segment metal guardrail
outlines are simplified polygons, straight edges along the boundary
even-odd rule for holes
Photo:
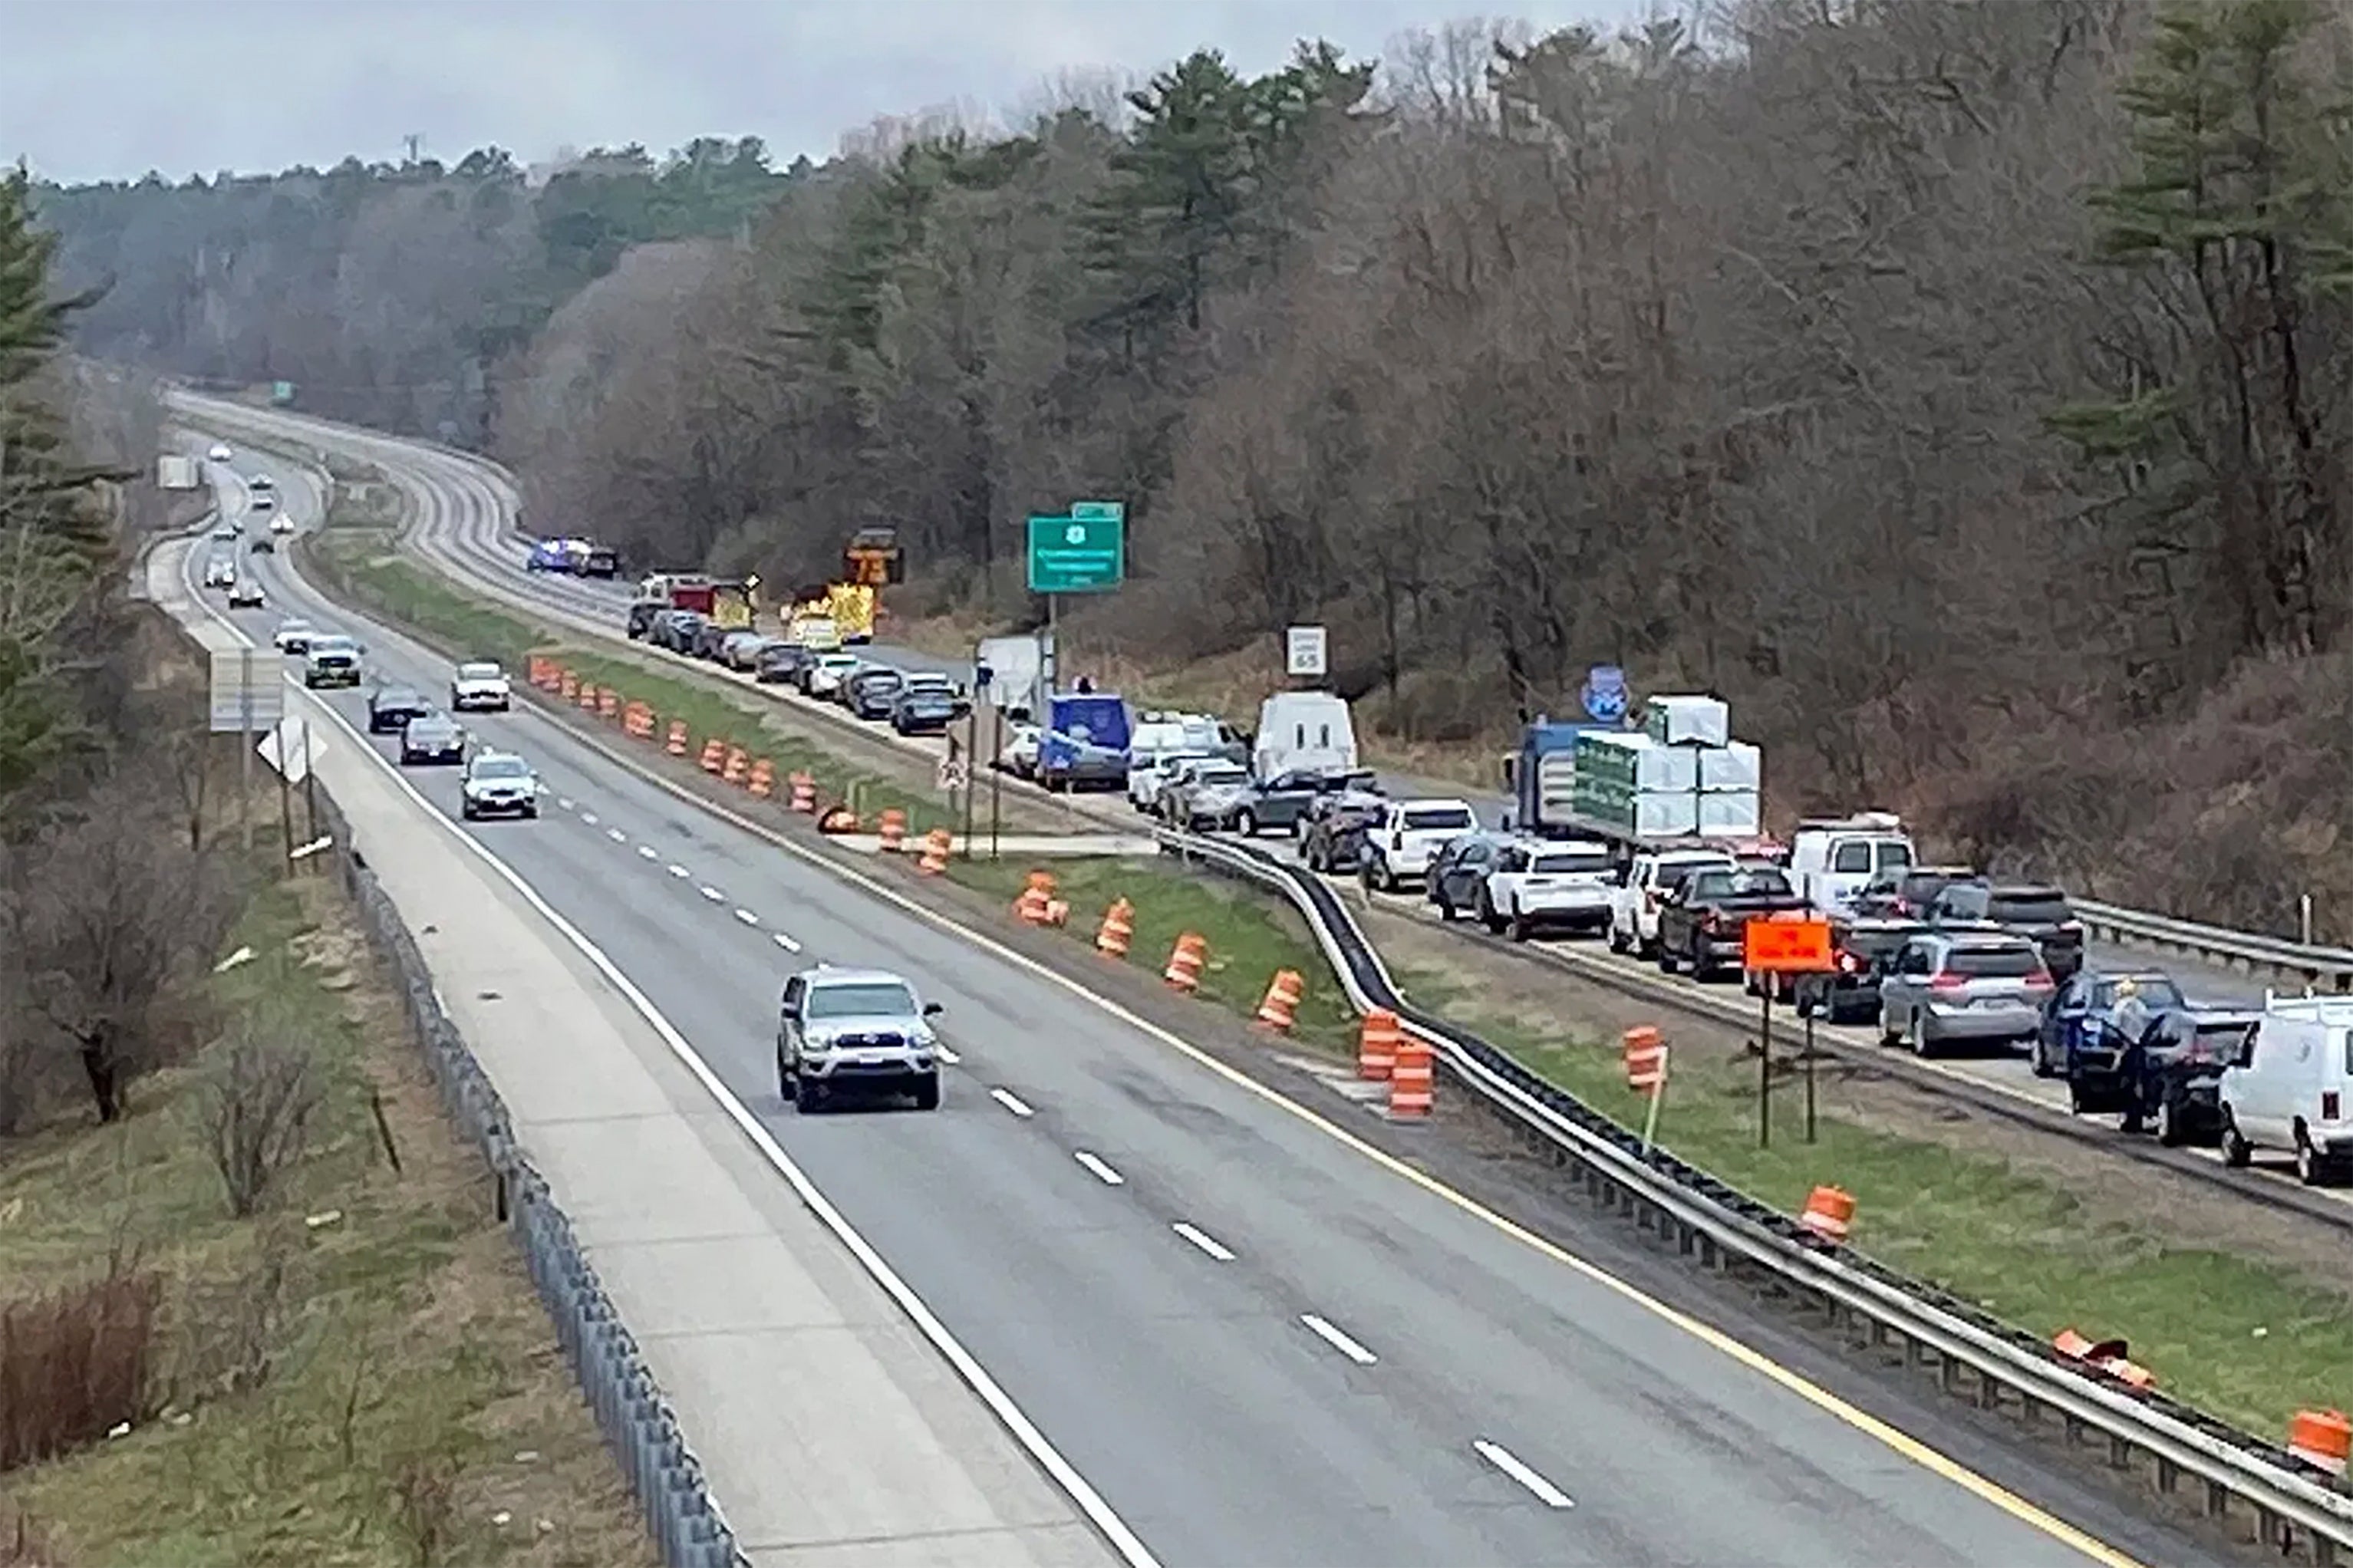
[[[2140,911],[2091,900],[2073,900],[2074,913],[2091,933],[2150,948],[2223,962],[2252,973],[2299,977],[2310,987],[2353,993],[2353,949],[2302,943],[2288,939],[2236,931],[2200,922]]]
[[[447,1014],[424,960],[396,908],[352,845],[349,823],[329,795],[321,799],[342,879],[357,905],[372,942],[397,973],[407,1016],[446,1107],[464,1132],[480,1146],[497,1182],[499,1216],[509,1225],[586,1397],[638,1500],[644,1525],[668,1568],[749,1568],[662,1394],[545,1182],[519,1147],[501,1099]]]
[[[1926,1283],[1905,1276],[1848,1247],[1828,1247],[1787,1216],[1659,1148],[1643,1151],[1636,1135],[1538,1076],[1485,1040],[1407,1004],[1355,920],[1329,884],[1261,850],[1229,841],[1165,830],[1155,835],[1164,852],[1279,892],[1301,910],[1356,1007],[1394,1010],[1405,1028],[1428,1042],[1448,1075],[1565,1161],[1580,1165],[1588,1192],[1616,1199],[1660,1234],[1714,1267],[1742,1266],[1820,1305],[1836,1326],[1874,1347],[1899,1347],[1907,1364],[1933,1364],[1948,1393],[1968,1388],[1989,1409],[2008,1402],[2030,1424],[2056,1412],[2072,1439],[2095,1434],[2108,1441],[2110,1463],[2124,1469],[2147,1458],[2160,1493],[2176,1494],[2184,1477],[2203,1486],[2203,1512],[2220,1520],[2233,1498],[2253,1510],[2254,1535],[2274,1552],[2298,1552],[2325,1568],[2353,1549],[2353,1498],[2331,1487],[2327,1473],[2184,1404],[2085,1370],[2032,1337]]]

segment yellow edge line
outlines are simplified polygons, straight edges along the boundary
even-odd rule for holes
[[[2106,1568],[2148,1567],[1750,1347],[1479,1203],[1466,1194],[1387,1152],[1323,1115],[1138,1015],[982,932],[661,776],[591,737],[587,743],[643,780],[929,923],[949,931],[1104,1012],[1375,1163],[1544,1256],[1622,1297],[1928,1470]],[[589,735],[533,704],[524,707],[577,741]]]

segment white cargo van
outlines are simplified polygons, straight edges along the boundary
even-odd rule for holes
[[[1296,772],[1338,774],[1356,771],[1359,755],[1347,702],[1328,692],[1298,691],[1279,693],[1265,700],[1261,708],[1251,758],[1251,774],[1261,783],[1286,773]]]
[[[2262,1019],[2247,1039],[2238,1061],[2225,1068],[2220,1085],[2222,1152],[2227,1164],[2244,1167],[2258,1148],[2292,1153],[2300,1180],[2316,1186],[2338,1178],[2353,1160],[2353,997],[2267,997]]]
[[[1841,819],[1810,819],[1801,822],[1792,841],[1788,871],[1794,888],[1824,914],[1852,914],[1855,896],[1872,880],[1900,876],[1916,861],[1916,852],[1897,815],[1871,811]]]

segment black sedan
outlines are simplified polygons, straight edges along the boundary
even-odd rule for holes
[[[410,721],[432,713],[432,706],[426,697],[413,689],[402,687],[383,687],[371,693],[368,698],[368,729],[375,733],[400,732]]]
[[[1339,773],[1303,770],[1284,773],[1253,787],[1249,797],[1234,817],[1235,830],[1246,836],[1273,828],[1299,837],[1311,806],[1319,797],[1346,793],[1369,794],[1375,791],[1375,775],[1368,771]]]
[[[402,732],[400,761],[404,765],[421,763],[461,763],[465,759],[465,737],[462,731],[452,720],[439,714],[430,714],[409,721]]]
[[[776,642],[761,650],[754,661],[755,680],[764,684],[798,684],[797,673],[810,663],[815,655],[806,646],[787,642]]]
[[[859,719],[883,720],[892,715],[896,702],[907,685],[903,677],[898,670],[886,668],[869,668],[853,675],[845,685],[843,702]]]
[[[902,690],[890,709],[890,721],[894,731],[902,735],[944,732],[957,715],[957,704],[951,693],[934,687],[916,686]]]

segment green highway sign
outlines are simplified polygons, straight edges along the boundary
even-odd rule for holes
[[[1048,594],[1100,591],[1117,587],[1124,578],[1124,509],[1113,503],[1078,503],[1067,516],[1031,516],[1028,521],[1028,580],[1030,592]],[[1080,515],[1079,506],[1091,506],[1099,513],[1107,506],[1111,515]]]

